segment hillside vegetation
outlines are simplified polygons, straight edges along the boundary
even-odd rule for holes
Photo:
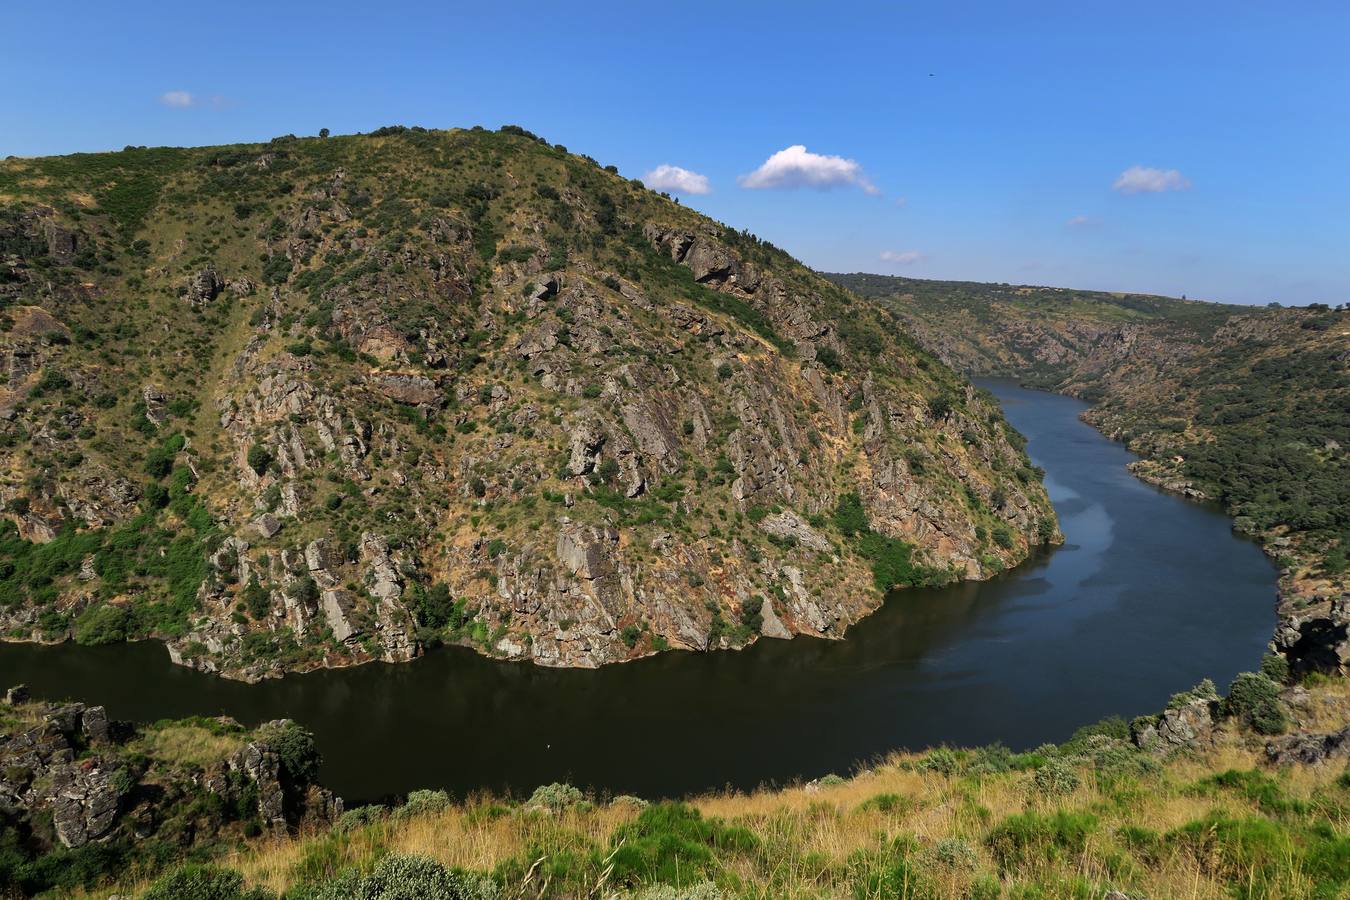
[[[193,149],[155,148],[0,162],[0,614],[8,638],[102,642],[155,635],[181,663],[246,679],[372,659],[405,660],[442,641],[547,665],[592,666],[671,648],[707,650],[797,634],[838,636],[894,587],[992,575],[1058,534],[1039,478],[994,404],[910,341],[887,308],[849,295],[759,239],[723,226],[521,129],[436,131],[393,127],[364,135]]]
[[[1144,457],[1132,467],[1143,478],[1179,493],[1221,502],[1235,518],[1236,529],[1258,538],[1282,567],[1282,623],[1275,640],[1297,665],[1320,670],[1350,661],[1350,604],[1343,599],[1350,583],[1350,312],[1316,304],[1303,308],[1251,308],[1145,296],[1017,286],[922,281],[871,275],[834,275],[831,279],[889,305],[923,344],[949,364],[970,374],[1010,376],[1035,386],[1076,395],[1095,404],[1084,418]]]

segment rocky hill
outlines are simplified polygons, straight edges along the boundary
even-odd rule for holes
[[[435,131],[390,127],[372,134],[193,149],[160,148],[0,162],[0,621],[9,639],[102,642],[154,635],[184,664],[245,679],[374,659],[407,660],[437,642],[467,643],[489,654],[558,666],[593,666],[672,648],[707,650],[797,634],[838,636],[897,586],[991,576],[1057,536],[1052,510],[1019,441],[991,400],[910,341],[891,307],[850,295],[764,242],[721,225],[521,129]]]
[[[1274,643],[1298,665],[1326,670],[1350,661],[1350,311],[1319,305],[1302,308],[1252,308],[1147,296],[1019,286],[922,281],[873,275],[831,275],[832,280],[889,305],[923,344],[951,365],[970,374],[1012,376],[1036,386],[1079,396],[1096,404],[1084,418],[1144,457],[1132,467],[1140,477],[1173,491],[1225,504],[1240,531],[1258,537],[1283,569],[1281,623]]]

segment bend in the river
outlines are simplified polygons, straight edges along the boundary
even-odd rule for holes
[[[461,647],[435,652],[413,663],[319,672],[250,686],[173,666],[159,643],[101,647],[12,645],[0,646],[0,685],[26,681],[37,695],[104,703],[113,717],[137,720],[224,713],[250,724],[286,715],[314,730],[325,758],[321,779],[351,802],[429,787],[524,792],[552,780],[651,797],[817,776],[896,748],[1000,742],[1019,748],[1064,738],[1077,726],[1110,715],[1131,716],[1160,709],[1170,695],[1207,676],[1224,685],[1238,671],[1255,667],[1273,627],[1276,570],[1255,545],[1233,535],[1222,512],[1156,491],[1124,469],[1133,456],[1078,420],[1082,402],[1001,382],[981,382],[998,394],[1010,421],[1028,437],[1030,457],[1041,466],[1067,542],[995,581],[895,593],[880,611],[851,628],[845,640],[763,640],[742,652],[672,653],[596,671],[558,670],[491,661]]]

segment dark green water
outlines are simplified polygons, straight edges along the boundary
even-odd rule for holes
[[[136,720],[225,713],[249,724],[289,715],[314,730],[325,756],[322,779],[351,802],[432,786],[463,793],[480,788],[523,793],[552,780],[651,797],[846,772],[854,763],[899,747],[1002,742],[1018,749],[1065,738],[1078,726],[1116,713],[1127,717],[1160,709],[1171,694],[1209,676],[1223,686],[1239,671],[1255,668],[1273,627],[1276,572],[1255,545],[1231,535],[1229,519],[1212,509],[1154,491],[1124,470],[1132,456],[1078,420],[1082,402],[988,381],[1041,467],[1067,537],[1067,544],[994,581],[894,594],[882,609],[850,630],[846,641],[765,640],[742,652],[674,653],[597,671],[556,670],[492,661],[455,647],[410,663],[314,673],[257,685],[234,683],[173,666],[159,643],[103,647],[6,645],[0,648],[0,685],[27,682],[38,696],[77,698],[105,704],[113,717]]]

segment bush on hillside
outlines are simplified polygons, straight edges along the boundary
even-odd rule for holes
[[[239,872],[210,865],[190,863],[174,869],[156,879],[141,896],[141,900],[270,900],[274,895],[262,888],[245,888],[243,877]]]
[[[1223,704],[1223,711],[1228,715],[1238,719],[1260,734],[1279,734],[1286,730],[1288,723],[1287,715],[1279,700],[1279,686],[1264,674],[1250,673],[1240,673],[1230,686],[1228,695]]]

